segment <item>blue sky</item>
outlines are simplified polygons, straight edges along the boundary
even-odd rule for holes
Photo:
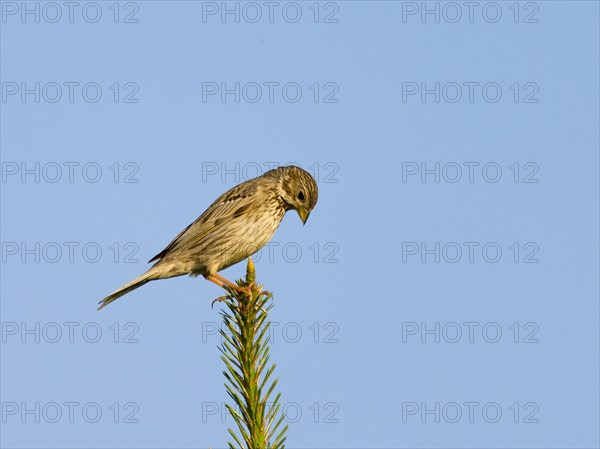
[[[1,445],[8,448],[99,447],[225,447],[233,420],[224,413],[225,391],[218,348],[219,307],[209,303],[223,292],[207,281],[185,277],[151,283],[96,313],[96,301],[147,269],[146,263],[226,189],[277,164],[296,163],[316,175],[320,200],[304,228],[295,213],[287,214],[271,244],[255,257],[258,280],[274,293],[272,355],[289,424],[288,447],[338,448],[345,447],[595,447],[599,446],[598,165],[598,4],[594,2],[480,2],[476,4],[427,2],[227,2],[164,1],[51,3],[1,2],[1,305]],[[232,280],[243,276],[245,265],[238,264],[221,273]]]

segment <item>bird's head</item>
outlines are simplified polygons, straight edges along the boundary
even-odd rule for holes
[[[296,210],[304,225],[318,200],[318,188],[315,180],[308,172],[296,166],[285,166],[277,169],[281,177],[281,198],[287,211],[291,209]]]

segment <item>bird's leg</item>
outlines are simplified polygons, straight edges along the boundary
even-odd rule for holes
[[[240,287],[222,276],[217,273],[211,276],[216,279],[222,283],[235,290],[240,288]]]
[[[225,289],[226,284],[220,280],[215,277],[211,275],[204,275],[205,279],[206,279],[214,283],[220,287]]]
[[[213,275],[205,275],[204,278],[216,284],[222,288],[226,290],[228,288],[241,293],[248,295],[250,294],[250,289],[247,287],[241,287],[235,284],[223,277],[216,273]]]
[[[214,277],[209,275],[205,275],[204,278],[216,284],[220,287],[224,289],[227,289],[227,284]],[[221,296],[212,301],[211,306],[211,308],[214,307],[214,303],[217,302],[221,302],[227,299],[227,296]]]

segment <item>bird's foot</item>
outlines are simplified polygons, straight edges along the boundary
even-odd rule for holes
[[[256,283],[253,282],[248,285],[244,287],[238,286],[237,291],[248,296],[249,296],[253,293],[251,292],[258,290],[260,295],[268,296],[271,295],[271,292],[264,290],[262,290],[262,286],[256,284]]]
[[[228,287],[232,290],[240,294],[250,297],[252,294],[252,286],[236,286],[234,287]]]

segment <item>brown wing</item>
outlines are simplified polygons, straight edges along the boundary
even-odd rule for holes
[[[219,228],[224,222],[240,215],[247,209],[252,206],[251,198],[257,190],[257,185],[256,178],[245,182],[234,187],[219,197],[192,223],[182,231],[168,244],[166,248],[149,260],[149,262],[158,261],[158,263],[169,254],[180,249],[185,247],[190,248],[207,236]]]

